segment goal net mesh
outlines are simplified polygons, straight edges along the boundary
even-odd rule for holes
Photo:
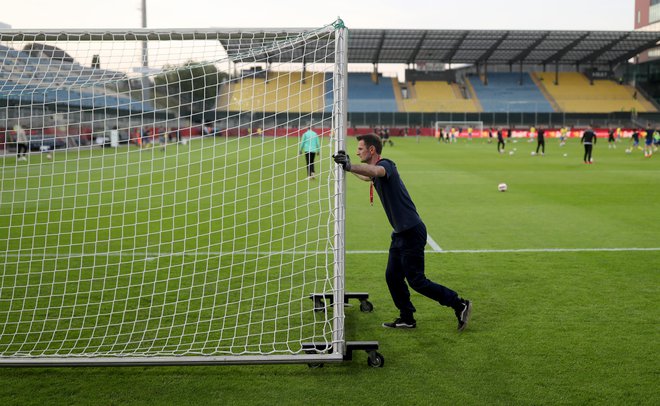
[[[261,356],[306,354],[306,342],[324,343],[315,351],[323,353],[342,340],[343,314],[335,310],[315,311],[310,293],[336,291],[336,167],[328,158],[335,150],[336,103],[332,85],[336,72],[336,24],[310,31],[110,32],[0,32],[0,125],[2,168],[0,218],[0,359],[57,357]],[[311,128],[320,137],[314,177],[309,178],[300,148],[301,135]]]

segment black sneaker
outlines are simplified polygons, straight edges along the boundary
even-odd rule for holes
[[[382,326],[388,328],[392,328],[407,329],[416,328],[416,321],[414,320],[405,320],[401,318],[397,318],[396,321],[383,323]]]
[[[459,309],[455,309],[455,313],[458,321],[458,331],[462,331],[466,328],[471,316],[472,306],[470,300],[460,299],[462,305]]]

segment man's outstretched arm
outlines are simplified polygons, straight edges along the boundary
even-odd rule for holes
[[[369,181],[373,178],[378,177],[382,177],[386,175],[385,168],[376,165],[366,164],[351,164],[349,156],[343,151],[338,151],[336,155],[333,155],[333,158],[336,163],[341,165],[344,171],[351,172],[360,179],[365,181]]]
[[[371,181],[371,179],[378,177],[382,177],[386,175],[386,171],[384,167],[378,165],[362,164],[352,164],[350,172],[353,173],[357,177],[365,181]]]

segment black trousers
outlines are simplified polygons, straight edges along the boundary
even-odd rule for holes
[[[503,150],[504,150],[505,146],[505,144],[503,140],[499,140],[498,138],[498,142],[497,147],[498,151]],[[500,144],[502,148],[500,150]]]
[[[26,143],[18,143],[17,146],[17,156],[19,156],[19,157],[28,153],[28,144]],[[21,153],[22,151],[22,155]]]
[[[593,145],[591,144],[585,144],[584,147],[585,150],[584,155],[584,162],[589,162],[591,161]]]
[[[315,172],[314,164],[316,153],[314,152],[307,152],[304,154],[305,156],[307,171],[307,175],[310,176]]]
[[[540,148],[541,149],[543,154],[545,150],[545,142],[544,140],[542,141],[538,141],[537,147],[536,149],[536,153],[538,153]]]
[[[460,302],[456,292],[446,287],[431,281],[425,275],[424,250],[427,238],[427,232],[425,224],[421,223],[411,229],[398,233],[392,233],[392,237],[386,271],[386,280],[392,298],[395,305],[399,310],[401,318],[409,320],[413,318],[413,314],[416,310],[410,299],[409,286],[417,292],[445,306],[454,308],[458,306]]]

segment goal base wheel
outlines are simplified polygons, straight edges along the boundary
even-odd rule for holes
[[[367,362],[369,366],[377,368],[382,368],[384,365],[384,361],[385,363],[384,357],[379,352],[375,351],[369,351],[368,353],[368,357]]]
[[[374,306],[373,308],[373,304],[369,301],[367,300],[362,300],[360,303],[360,310],[363,312],[373,312]]]

